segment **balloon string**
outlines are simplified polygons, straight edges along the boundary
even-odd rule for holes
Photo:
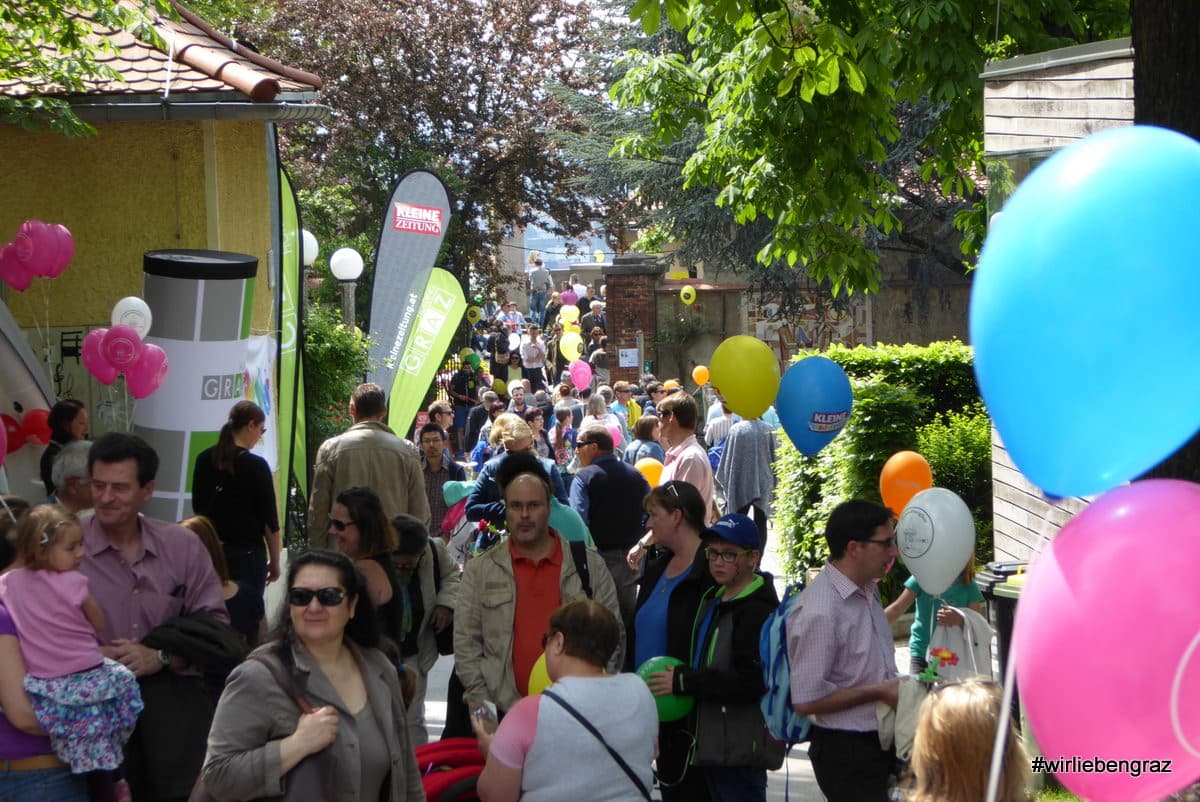
[[[50,337],[50,323],[51,319],[49,294],[46,288],[49,279],[43,279],[39,284],[44,306],[45,336],[43,339],[43,347],[50,377],[52,380],[55,374],[54,353],[52,348],[49,343]]]
[[[17,518],[9,506],[4,498],[3,494],[0,494],[0,506],[2,506],[8,515],[11,522],[15,523]]]
[[[1008,653],[1009,657],[1005,668],[1000,712],[991,758],[985,802],[996,802],[1002,765],[1010,727],[1015,680],[1016,633],[1015,628],[1010,639]],[[1029,569],[1034,566],[1045,545],[1051,542],[1049,532],[1051,525],[1051,513],[1054,508],[1049,497],[1042,496],[1048,507],[1042,522],[1029,564]]]

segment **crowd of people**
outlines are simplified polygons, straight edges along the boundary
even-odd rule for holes
[[[139,511],[154,494],[159,455],[137,435],[113,432],[87,442],[86,410],[64,410],[46,475],[51,498],[37,507],[5,496],[0,611],[0,800],[32,798],[33,788],[55,788],[45,799],[410,800],[425,798],[414,749],[430,740],[424,705],[430,671],[440,655],[454,655],[443,737],[475,737],[485,758],[477,792],[488,800],[765,800],[767,771],[781,765],[782,747],[764,734],[759,634],[780,599],[761,562],[769,533],[776,426],[769,417],[744,421],[717,401],[707,413],[676,381],[607,382],[598,362],[588,383],[573,382],[554,347],[562,296],[534,270],[529,320],[511,304],[499,304],[481,326],[492,332],[455,374],[411,440],[389,428],[383,388],[363,383],[349,399],[350,428],[322,444],[315,459],[306,517],[308,546],[284,564],[271,471],[254,450],[266,427],[265,412],[247,400],[234,405],[215,445],[196,456],[192,471],[193,517],[177,524],[148,518]],[[889,625],[876,585],[898,554],[890,510],[867,501],[846,501],[828,520],[829,559],[786,626],[793,702],[812,723],[809,757],[827,799],[883,802],[896,778],[895,752],[879,741],[877,703],[895,708],[900,688]],[[932,693],[921,710],[912,763],[914,801],[977,799],[999,696],[976,687]],[[596,344],[591,354],[604,353],[605,312],[594,288],[573,289]],[[1007,760],[1000,800],[1019,800],[1025,763]],[[695,700],[690,714],[660,722],[656,704],[668,696]],[[276,621],[265,621],[264,588],[282,579],[285,601]],[[959,722],[981,733],[954,745],[945,731]],[[629,672],[659,657],[674,660],[642,678]],[[940,756],[950,748],[974,751],[949,764]]]

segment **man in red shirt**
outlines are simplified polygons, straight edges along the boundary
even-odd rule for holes
[[[542,637],[548,630],[549,617],[559,606],[588,596],[576,564],[576,553],[584,552],[592,598],[608,607],[620,619],[615,585],[602,557],[592,549],[573,550],[564,538],[549,527],[552,495],[550,479],[540,461],[532,453],[511,453],[496,474],[506,505],[507,538],[467,563],[460,586],[455,625],[455,670],[465,689],[464,699],[473,710],[490,700],[502,714],[528,693],[530,673],[543,648]],[[610,672],[619,671],[624,649],[619,647],[609,665]]]

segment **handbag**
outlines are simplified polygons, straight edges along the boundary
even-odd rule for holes
[[[319,759],[321,752],[304,758],[284,776],[283,800],[323,800],[329,798],[325,793],[325,779],[329,774],[329,767]],[[293,699],[304,714],[313,714],[314,708],[296,688],[290,677],[285,676],[282,667],[275,660],[263,655],[251,655],[248,659],[258,662],[265,666],[282,689]],[[201,776],[196,782],[188,798],[188,802],[221,802],[208,791]]]
[[[453,617],[450,622],[441,632],[435,632],[435,639],[439,655],[449,655],[454,653]],[[429,546],[433,561],[433,575],[435,591],[435,596],[440,593],[442,583],[440,562],[434,542],[430,539]]]
[[[612,748],[597,729],[575,708],[559,696],[549,690],[543,690],[542,696],[551,699],[563,708],[571,715],[599,741],[638,789],[645,801],[651,799],[650,793],[644,782],[637,775],[616,750]]]

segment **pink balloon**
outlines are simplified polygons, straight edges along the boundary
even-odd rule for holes
[[[612,423],[608,428],[613,440],[614,446],[620,446],[622,442],[622,437],[621,426]]]
[[[17,247],[15,243],[7,243],[0,250],[0,278],[16,291],[24,291],[30,285],[33,276],[19,259],[17,253]]]
[[[123,324],[111,327],[105,334],[101,343],[101,353],[109,363],[119,370],[126,370],[135,364],[143,348],[140,337],[133,326]]]
[[[569,374],[572,382],[578,390],[582,390],[590,385],[593,374],[591,366],[586,362],[582,360],[575,360],[569,364]]]
[[[159,346],[152,344],[145,344],[135,364],[126,371],[126,380],[130,393],[137,399],[145,398],[157,390],[165,379],[168,369],[168,362],[166,354]]]
[[[1178,480],[1147,480],[1109,491],[1068,523],[1032,566],[1018,605],[1013,640],[1019,690],[1037,741],[1047,758],[1173,761],[1170,773],[1155,773],[1143,765],[1138,772],[1055,772],[1070,791],[1093,802],[1145,802],[1160,799],[1192,783],[1200,771],[1200,605],[1186,602],[1193,579],[1200,574],[1200,485]],[[1105,651],[1119,643],[1119,657]]]
[[[560,294],[560,299],[564,305],[575,305],[578,301],[578,295],[574,291],[568,290]]]
[[[108,328],[98,328],[91,331],[85,336],[82,346],[82,363],[91,375],[104,385],[111,385],[116,379],[119,373],[118,369],[109,363],[102,353],[102,344],[105,336],[108,332]]]
[[[27,219],[19,228],[13,242],[16,246],[18,259],[25,267],[27,271],[35,275],[46,277],[50,275],[58,258],[58,237],[51,227],[40,221]]]
[[[54,224],[49,226],[51,232],[57,242],[56,257],[48,275],[49,278],[54,278],[60,275],[66,268],[73,257],[75,248],[72,234],[63,224]]]

